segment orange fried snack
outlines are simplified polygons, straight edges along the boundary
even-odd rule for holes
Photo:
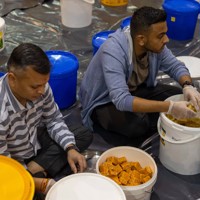
[[[126,158],[127,157],[122,157],[118,158],[113,156],[110,157],[108,157],[105,162],[104,162],[99,166],[99,170],[101,174],[110,178],[116,182],[117,184],[127,186],[134,186],[142,184],[146,182],[152,178],[153,172],[150,166],[145,166],[143,169],[139,162],[128,162]]]

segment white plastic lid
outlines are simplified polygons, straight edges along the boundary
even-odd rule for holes
[[[74,174],[66,177],[58,181],[48,192],[45,200],[98,200],[126,200],[125,194],[119,185],[110,179],[104,176],[98,174],[90,173],[81,173],[77,174]]]
[[[177,57],[177,59],[184,63],[185,63],[186,67],[187,67],[190,73],[192,78],[196,78],[200,77],[200,58],[195,57],[191,56],[181,56]]]

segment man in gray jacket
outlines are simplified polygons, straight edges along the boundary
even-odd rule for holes
[[[195,112],[188,108],[189,100],[199,111],[200,101],[200,94],[193,86],[189,71],[184,64],[178,60],[166,46],[169,40],[166,34],[167,30],[166,18],[166,14],[164,10],[147,7],[142,7],[133,13],[130,25],[130,29],[123,30],[119,29],[109,37],[99,49],[91,61],[88,67],[82,82],[79,95],[82,106],[82,116],[83,124],[93,130],[96,125],[106,132],[103,136],[105,140],[116,145],[133,145],[136,138],[150,134],[156,131],[156,126],[159,114],[159,112],[166,112],[178,119],[183,118],[191,118],[195,116]],[[181,85],[184,91],[181,88],[157,83],[156,78],[160,70],[167,74]],[[185,101],[176,102],[168,101],[164,101],[167,97],[183,92]]]

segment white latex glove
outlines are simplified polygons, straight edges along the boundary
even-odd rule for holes
[[[196,112],[195,112],[186,106],[190,104],[191,103],[186,101],[182,101],[176,102],[170,101],[170,104],[167,114],[171,114],[174,118],[179,119],[194,118],[196,116]]]
[[[200,94],[195,87],[188,85],[190,86],[187,86],[183,88],[184,100],[186,101],[190,101],[197,111],[200,111]]]

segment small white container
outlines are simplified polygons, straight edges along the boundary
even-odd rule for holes
[[[6,25],[5,24],[5,20],[4,19],[0,17],[0,52],[4,50],[5,46],[5,40],[4,42],[5,33]]]
[[[70,175],[60,180],[55,184],[52,187],[47,194],[45,200],[127,200],[123,191],[115,182],[108,178],[98,174],[90,173],[79,173],[77,174]]]
[[[61,20],[63,25],[67,27],[74,28],[80,28],[85,27],[90,25],[92,20],[92,9],[94,2],[94,0],[60,0],[61,10]]]
[[[120,147],[115,147],[108,150],[103,153],[99,158],[96,164],[96,172],[100,174],[99,170],[99,166],[104,162],[105,162],[108,157],[112,156],[121,157],[125,156],[126,157],[128,161],[138,161],[141,165],[142,167],[149,166],[153,171],[153,175],[151,179],[145,183],[137,186],[121,186],[126,196],[127,200],[150,200],[152,189],[157,179],[157,166],[154,160],[149,154],[142,150],[134,147],[122,146]]]
[[[199,173],[200,173],[200,155],[199,157],[200,149],[200,137],[198,136],[193,136],[192,138],[179,141],[176,141],[167,136],[163,136],[163,135],[160,130],[161,130],[159,126],[160,124],[160,120],[158,120],[158,130],[160,137],[160,138],[159,159],[164,166],[171,171],[182,175],[195,175]]]

